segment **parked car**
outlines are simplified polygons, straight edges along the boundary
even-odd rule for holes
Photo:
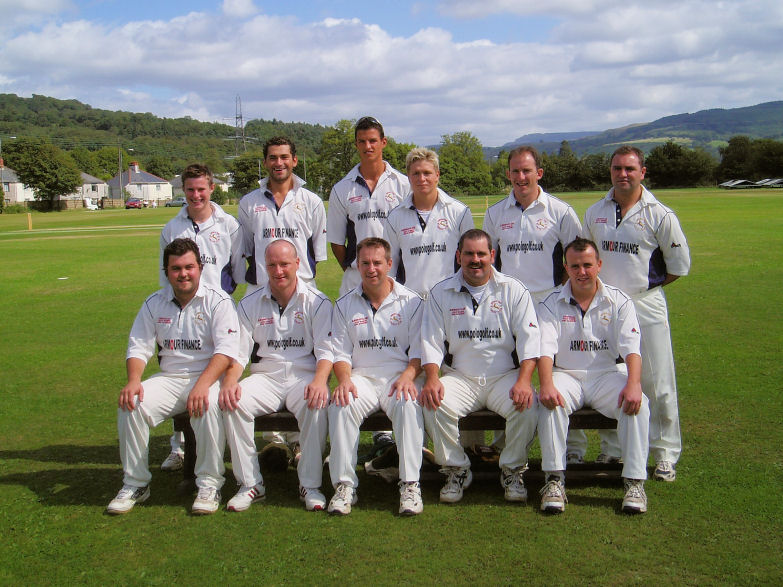
[[[165,203],[165,207],[181,207],[187,204],[186,200],[184,196],[178,196],[170,200]]]
[[[142,200],[138,198],[129,198],[126,203],[125,208],[128,209],[135,208],[140,209],[144,208]]]

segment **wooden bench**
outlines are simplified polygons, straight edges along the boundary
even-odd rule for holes
[[[173,416],[174,430],[183,432],[185,437],[183,477],[186,483],[195,479],[194,469],[195,467],[196,441],[187,412]],[[617,423],[616,419],[609,418],[590,408],[583,408],[571,414],[569,425],[571,429],[616,429]],[[505,419],[490,410],[479,410],[460,419],[459,426],[461,430],[505,430]],[[287,411],[283,411],[255,417],[255,431],[269,431],[292,432],[298,431],[298,426],[294,415]],[[366,418],[359,429],[365,431],[392,430],[392,423],[383,411],[377,411]]]

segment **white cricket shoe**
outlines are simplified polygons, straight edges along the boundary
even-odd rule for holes
[[[149,486],[139,487],[124,485],[115,498],[110,503],[107,507],[107,513],[115,515],[124,514],[130,511],[136,503],[141,503],[147,500],[150,495],[150,491]]]
[[[195,515],[206,515],[211,514],[217,511],[219,507],[221,498],[221,494],[219,490],[213,487],[199,487],[197,496],[193,503],[191,510],[191,513]]]
[[[564,486],[560,478],[552,476],[540,491],[542,497],[540,510],[544,512],[558,514],[564,511],[567,500]]]
[[[252,487],[242,486],[234,496],[229,500],[226,507],[227,511],[235,512],[239,512],[247,510],[254,503],[265,500],[265,487],[263,481],[261,482]]]
[[[324,495],[320,490],[320,488],[306,488],[299,485],[299,491],[300,499],[305,505],[307,511],[323,511],[326,506],[326,500]]]
[[[576,453],[567,453],[566,458],[566,465],[574,465],[583,464],[583,457]]]
[[[646,513],[647,509],[647,497],[644,488],[644,480],[624,479],[624,484],[626,492],[622,504],[622,512],[630,514],[639,514]]]
[[[439,471],[447,476],[446,482],[440,491],[440,501],[446,503],[455,503],[460,501],[463,496],[463,491],[469,487],[472,482],[473,477],[470,468],[464,467],[443,467]]]
[[[400,495],[400,501],[399,514],[406,516],[417,515],[423,512],[423,504],[419,482],[407,482],[399,481]]]
[[[342,515],[347,515],[351,513],[352,506],[356,504],[358,500],[357,493],[353,487],[344,483],[339,483],[336,488],[334,494],[329,503],[327,511],[331,514]]]
[[[676,471],[673,463],[669,461],[659,461],[656,465],[653,475],[655,479],[668,482],[674,482],[676,478]]]
[[[164,461],[162,463],[160,467],[162,471],[172,472],[177,471],[182,469],[184,465],[184,453],[177,451],[171,451]]]
[[[504,496],[506,501],[517,502],[527,502],[527,490],[524,485],[523,478],[523,474],[527,467],[522,466],[514,469],[503,467],[501,473],[501,484],[504,489]]]

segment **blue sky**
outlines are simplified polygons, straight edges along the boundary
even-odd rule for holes
[[[242,97],[244,117],[328,123],[372,113],[384,122],[391,137],[420,144],[438,143],[441,134],[470,130],[486,145],[498,146],[526,133],[606,129],[707,108],[729,108],[783,99],[783,3],[770,0],[661,0],[654,2],[607,0],[550,0],[546,3],[521,0],[457,0],[362,2],[353,0],[273,2],[258,0],[125,1],[109,0],[0,0],[0,92],[76,99],[95,107],[210,120],[233,119],[236,94]]]

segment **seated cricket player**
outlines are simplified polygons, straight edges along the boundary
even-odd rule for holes
[[[538,365],[540,382],[538,430],[546,482],[541,491],[541,511],[563,513],[567,501],[565,492],[566,442],[570,414],[583,406],[589,406],[606,416],[617,419],[617,430],[622,453],[625,491],[622,510],[627,513],[644,513],[647,509],[647,500],[643,485],[647,475],[649,413],[648,400],[642,393],[641,381],[640,329],[632,300],[619,289],[604,284],[599,278],[601,263],[596,243],[583,238],[577,238],[565,247],[565,267],[569,278],[565,285],[551,294],[540,304],[541,354]]]
[[[190,239],[177,238],[164,248],[163,263],[169,284],[146,299],[135,320],[130,335],[126,359],[127,381],[119,396],[118,423],[120,454],[124,472],[123,487],[107,508],[109,514],[123,514],[149,498],[151,476],[148,465],[149,429],[179,413],[187,411],[196,437],[196,457],[195,470],[198,493],[192,507],[193,514],[209,514],[218,510],[224,470],[223,455],[225,437],[221,413],[218,406],[219,380],[231,363],[239,358],[239,324],[233,300],[222,290],[200,283],[202,263],[198,246]],[[143,382],[141,378],[148,360],[157,353],[161,371]]]
[[[241,488],[227,504],[227,510],[237,512],[247,510],[252,504],[265,498],[265,488],[258,461],[254,435],[254,418],[258,416],[286,409],[295,415],[300,431],[301,457],[297,465],[300,498],[308,511],[324,510],[326,502],[320,490],[327,429],[328,381],[332,366],[330,337],[332,304],[326,296],[300,279],[297,274],[300,262],[295,246],[288,240],[275,240],[265,248],[265,273],[269,276],[266,285],[243,298],[238,305],[241,337],[240,347],[241,359],[230,366],[220,393],[220,406],[223,410],[226,434],[232,457],[233,472]],[[249,355],[252,374],[238,383]]]
[[[448,503],[459,502],[472,480],[469,459],[460,445],[459,418],[484,407],[506,418],[506,443],[500,455],[501,480],[506,500],[516,502],[528,500],[523,478],[527,462],[527,451],[535,433],[537,418],[537,404],[531,380],[539,353],[539,329],[531,294],[520,281],[499,272],[493,266],[495,255],[489,235],[482,230],[470,229],[461,236],[457,250],[458,272],[432,287],[426,306],[422,329],[422,363],[426,378],[420,400],[428,433],[432,439],[435,459],[448,479],[440,492],[440,501]],[[442,364],[443,376],[438,376]]]
[[[419,480],[422,459],[423,425],[421,409],[417,401],[418,390],[414,381],[420,372],[419,343],[423,302],[419,295],[401,285],[388,276],[392,264],[389,242],[376,237],[369,237],[357,244],[357,266],[362,283],[337,300],[334,311],[332,333],[334,357],[334,370],[338,383],[333,392],[329,412],[329,432],[331,444],[329,467],[335,493],[327,508],[333,514],[349,514],[357,499],[358,478],[356,473],[357,455],[361,422],[372,413],[382,408],[391,420],[399,457],[400,515],[417,515],[423,510]]]

